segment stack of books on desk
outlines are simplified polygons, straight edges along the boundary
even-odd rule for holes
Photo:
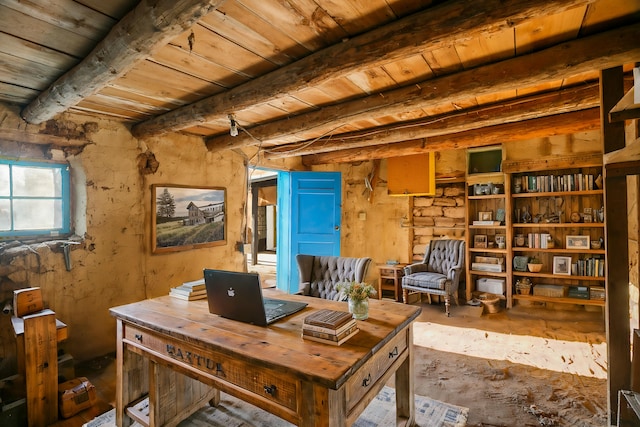
[[[204,282],[204,279],[188,282],[183,283],[182,285],[177,287],[171,288],[169,295],[180,299],[187,300],[197,300],[206,298],[206,290]]]
[[[311,314],[304,319],[302,334],[303,339],[310,340],[335,345],[340,345],[356,334],[359,330],[355,319],[353,319],[352,314],[347,312],[324,309]]]

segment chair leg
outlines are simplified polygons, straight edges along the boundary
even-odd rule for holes
[[[447,292],[447,294],[445,294],[445,309],[447,317],[450,317],[450,296]]]
[[[403,303],[406,304],[408,303],[408,290],[405,288],[403,288]]]

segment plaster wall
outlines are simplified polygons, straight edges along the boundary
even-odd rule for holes
[[[91,117],[65,115],[64,119],[69,123],[97,122],[94,133],[80,136],[88,143],[81,149],[59,149],[22,143],[18,136],[14,141],[0,140],[0,156],[34,160],[49,159],[68,160],[72,166],[74,208],[77,221],[76,228],[81,234],[71,249],[71,270],[67,272],[60,242],[4,242],[0,244],[0,297],[3,302],[11,299],[14,289],[35,286],[42,288],[45,305],[55,311],[57,318],[68,325],[69,339],[60,345],[79,362],[115,350],[115,321],[109,314],[110,307],[168,294],[169,288],[200,277],[204,267],[244,270],[246,266],[242,252],[238,251],[236,243],[243,240],[246,172],[244,155],[228,151],[222,154],[209,153],[201,139],[175,134],[142,142],[134,139],[125,124]],[[173,184],[223,187],[227,188],[226,245],[165,254],[151,254],[151,184]],[[0,315],[0,374],[12,374],[15,364],[15,341],[10,323],[10,315]],[[14,108],[0,105],[0,129],[20,129],[31,133],[43,130],[24,125]],[[160,164],[155,173],[143,174],[138,163],[139,155],[149,150]]]

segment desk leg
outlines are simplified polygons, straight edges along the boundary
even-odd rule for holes
[[[133,421],[126,412],[127,406],[135,400],[139,399],[148,393],[149,370],[148,365],[149,361],[141,356],[128,350],[122,341],[123,327],[121,320],[117,320],[116,377],[116,426],[121,427],[129,427]]]
[[[338,390],[331,390],[305,381],[302,385],[302,397],[300,419],[299,427],[347,427],[346,404],[346,394],[344,386]]]
[[[414,384],[413,359],[413,325],[409,325],[408,341],[408,352],[407,357],[395,373],[396,401],[397,426],[413,426],[415,421],[415,407]]]

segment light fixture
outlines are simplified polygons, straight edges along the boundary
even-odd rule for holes
[[[238,135],[238,129],[237,124],[233,116],[234,115],[229,114],[228,117],[230,120],[230,135],[234,137]]]

